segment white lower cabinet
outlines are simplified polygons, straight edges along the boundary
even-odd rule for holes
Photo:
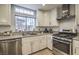
[[[40,41],[40,50],[46,48],[47,47],[46,44],[46,35],[42,36],[39,37]]]
[[[43,36],[39,36],[31,38],[33,39],[32,44],[32,52],[35,52],[40,50],[46,48],[46,36],[44,34]]]
[[[38,36],[30,37],[22,38],[22,53],[23,55],[27,55],[38,51],[43,49],[47,47],[51,50],[52,50],[52,35],[41,35],[43,36]]]
[[[52,36],[51,34],[46,36],[47,40],[47,46],[51,51],[53,47],[53,43]]]
[[[41,44],[40,41],[41,40],[42,40],[42,37],[38,36],[34,36],[36,37],[31,37],[23,38],[22,41],[22,54],[26,55],[29,54],[39,51],[40,49]],[[43,42],[43,44],[44,44],[44,43]],[[42,47],[43,47],[43,46],[42,45]],[[41,42],[42,42],[42,41],[41,41]]]
[[[31,43],[30,39],[32,38],[23,38],[22,41],[22,54],[25,55],[33,53],[32,52],[31,47]]]
[[[75,55],[79,55],[79,47],[76,47],[75,50]]]
[[[31,42],[32,44],[31,43],[32,47],[32,53],[40,50],[38,49],[40,48],[39,45],[40,42],[38,37],[34,37],[33,39],[35,39]]]
[[[75,55],[79,55],[79,41],[75,40],[73,40],[73,54]]]

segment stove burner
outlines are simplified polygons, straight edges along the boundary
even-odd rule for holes
[[[53,36],[64,38],[71,39],[72,39],[77,35],[67,34],[54,34]]]

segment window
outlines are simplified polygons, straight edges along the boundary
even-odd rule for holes
[[[15,18],[16,27],[16,31],[33,31],[35,29],[36,25],[36,11],[30,9],[17,6],[14,6]]]
[[[17,31],[24,31],[25,30],[26,22],[26,18],[18,16],[15,16],[16,28]]]
[[[15,7],[15,12],[17,13],[21,13],[31,15],[35,15],[35,12],[33,10],[27,9],[20,7]]]
[[[35,19],[33,18],[27,18],[27,28],[28,32],[30,29],[30,31],[34,29],[32,28],[35,28],[34,24],[35,26]]]

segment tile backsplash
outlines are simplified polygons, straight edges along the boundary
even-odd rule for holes
[[[45,29],[46,28],[49,30],[51,27],[52,31],[59,31],[59,27],[58,26],[54,27],[56,26],[52,27],[48,26],[50,27],[39,27],[36,29],[39,31],[44,31]]]
[[[66,19],[61,22],[60,22],[59,26],[60,30],[65,29],[72,29],[74,31],[76,28],[75,19],[74,18],[72,19],[67,20],[69,19],[66,20]]]

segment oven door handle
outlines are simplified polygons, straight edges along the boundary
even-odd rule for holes
[[[53,40],[63,43],[69,44],[71,43],[63,41],[61,40],[53,39]]]

